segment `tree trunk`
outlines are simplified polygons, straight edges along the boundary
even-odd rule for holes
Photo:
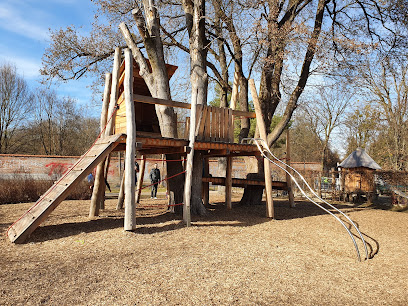
[[[125,103],[127,116],[126,127],[127,132],[126,145],[125,168],[124,175],[125,173],[125,207],[124,230],[131,231],[136,228],[136,213],[135,190],[135,172],[134,168],[136,148],[136,121],[134,104],[133,99],[133,58],[130,49],[125,49],[125,69],[124,90]]]
[[[184,0],[182,2],[186,17],[187,26],[189,33],[190,57],[191,82],[192,88],[192,113],[193,111],[193,104],[200,105],[198,104],[207,105],[208,76],[206,72],[207,62],[206,60],[207,54],[206,46],[208,42],[205,36],[205,0],[200,0],[188,1]],[[202,202],[201,196],[202,192],[202,178],[203,168],[202,161],[203,157],[201,153],[195,152],[192,150],[190,154],[197,154],[191,162],[193,167],[192,172],[193,176],[192,180],[190,204],[192,213],[201,215],[205,213],[205,208]],[[190,126],[196,126],[191,121]],[[191,135],[190,133],[190,147],[191,145]],[[193,121],[193,113],[191,117]]]
[[[240,106],[240,110],[245,111],[249,111],[248,102],[248,81],[243,74],[242,72],[239,78],[240,85],[239,100]],[[248,137],[250,128],[250,120],[249,118],[241,117],[241,128],[239,136],[239,140],[241,143],[241,140]]]
[[[244,189],[244,193],[238,205],[243,205],[247,206],[254,205],[258,205],[262,204],[262,198],[264,187],[262,186],[248,186]],[[248,173],[246,178],[250,180],[264,180],[263,159],[261,158],[248,158],[247,162],[247,169],[258,169],[257,173]]]
[[[125,38],[127,44],[132,51],[133,56],[140,68],[140,73],[147,85],[152,96],[156,98],[171,100],[169,80],[165,63],[162,43],[160,33],[160,18],[153,1],[144,0],[143,5],[145,14],[143,14],[140,8],[133,10],[132,13],[144,43],[151,67],[152,72],[149,71],[146,60],[134,41],[132,36],[127,26],[123,23],[119,26]],[[174,138],[178,138],[177,129],[177,117],[173,108],[161,105],[156,105],[155,107],[159,122],[162,137]],[[183,195],[184,175],[178,175],[168,181],[170,190],[174,192],[176,202],[181,203]],[[181,162],[167,162],[167,166],[168,176],[170,177],[183,171],[182,163]],[[180,160],[182,155],[176,154],[166,155],[166,159],[176,160]]]

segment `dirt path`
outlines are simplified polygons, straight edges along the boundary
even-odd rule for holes
[[[4,235],[9,227],[31,204],[0,205],[0,228],[2,235],[0,242],[0,305],[35,304],[80,304],[84,305],[107,304],[176,305],[260,305],[269,304],[336,305],[340,304],[379,305],[408,305],[408,214],[370,209],[344,208],[367,236],[373,258],[362,263],[357,262],[353,245],[345,230],[331,216],[323,214],[308,203],[299,202],[297,209],[289,209],[285,201],[276,201],[277,221],[264,218],[264,207],[237,207],[227,212],[221,202],[211,207],[208,216],[193,219],[193,227],[185,229],[176,215],[167,214],[161,209],[149,207],[139,209],[138,228],[135,233],[123,233],[123,212],[114,211],[116,200],[107,200],[106,209],[100,218],[91,221],[87,219],[89,201],[64,201],[24,245],[12,245]],[[161,200],[152,202],[144,200],[143,205],[150,206],[165,202]]]

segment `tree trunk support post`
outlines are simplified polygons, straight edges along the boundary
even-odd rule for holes
[[[125,67],[124,88],[124,92],[126,111],[127,118],[126,122],[127,134],[126,143],[125,172],[125,206],[124,229],[126,231],[133,231],[136,227],[136,213],[135,190],[135,168],[136,138],[135,109],[133,99],[133,58],[130,49],[125,49],[124,53],[125,57]]]
[[[193,92],[191,107],[191,111],[189,133],[189,147],[190,151],[187,156],[186,161],[186,173],[184,193],[183,218],[183,220],[187,227],[191,226],[191,192],[193,177],[193,172],[194,148],[195,138],[197,111],[197,98],[198,92]]]
[[[266,217],[270,218],[274,218],[274,211],[272,193],[272,188],[271,167],[270,162],[264,158],[264,169],[265,181],[266,203]],[[263,139],[267,144],[267,138],[265,122],[264,122],[260,104],[259,102],[254,80],[250,78],[249,84],[254,105],[256,116],[257,125],[260,135],[261,139]]]
[[[232,209],[232,156],[227,156],[226,178],[225,183],[225,200],[228,211]]]
[[[295,208],[294,196],[293,192],[291,176],[287,173],[286,174],[287,189],[289,202],[291,208]],[[286,168],[287,171],[290,172],[291,157],[290,138],[290,130],[291,129],[287,128],[286,143],[286,164],[288,165]]]
[[[121,50],[118,46],[115,50],[111,85],[108,111],[107,116],[107,120],[111,117],[115,109],[116,104],[117,100],[117,86],[119,78],[119,74],[121,55]],[[96,201],[91,201],[90,207],[89,218],[92,218],[99,215],[99,209],[101,204]],[[107,124],[105,131],[105,136],[112,135],[113,125],[114,127],[113,121],[113,117]],[[106,161],[105,164],[105,170],[110,162]],[[107,173],[107,169],[104,174],[105,180]],[[108,160],[108,156],[106,160]]]
[[[136,199],[136,203],[139,203],[140,201],[141,194],[143,182],[144,175],[146,162],[146,156],[144,155],[142,155],[142,159],[140,167],[139,177],[137,182]]]
[[[124,170],[122,175],[120,187],[119,191],[118,200],[118,201],[117,205],[116,210],[119,210],[123,208],[125,194],[124,189],[125,178],[125,174]]]
[[[105,160],[103,160],[97,167],[96,171],[93,191],[91,199],[91,208],[96,207],[104,208],[100,205],[104,202],[105,180]],[[106,73],[105,78],[105,87],[103,97],[103,102],[100,121],[100,130],[102,133],[107,123],[107,116],[109,105],[109,98],[111,90],[112,77],[112,73]]]

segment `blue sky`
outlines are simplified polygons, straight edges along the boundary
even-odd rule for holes
[[[0,0],[0,63],[9,62],[15,64],[19,74],[24,77],[32,89],[38,86],[38,82],[41,78],[39,72],[42,56],[49,43],[49,29],[54,29],[64,28],[70,25],[81,26],[84,32],[88,31],[94,12],[94,7],[90,0]],[[97,117],[100,110],[92,104],[92,94],[91,89],[86,86],[90,84],[90,80],[86,80],[73,81],[62,83],[55,88],[60,96],[65,96],[69,95],[77,100],[80,106],[92,105],[90,109],[93,114]]]

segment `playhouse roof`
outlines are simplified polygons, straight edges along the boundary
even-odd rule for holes
[[[358,148],[348,156],[339,166],[343,168],[351,168],[364,167],[376,170],[380,170],[381,168],[365,151],[365,150],[361,148]]]

